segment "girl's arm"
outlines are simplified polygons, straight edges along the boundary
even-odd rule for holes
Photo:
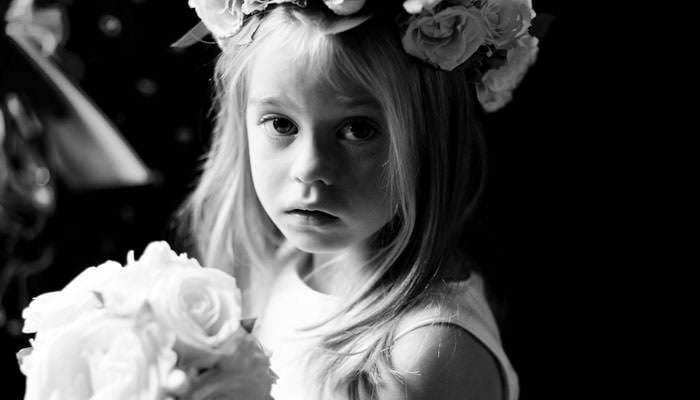
[[[472,400],[503,400],[503,383],[498,362],[488,349],[469,333],[454,325],[433,325],[419,328],[401,337],[395,344],[392,351],[392,363],[400,378],[392,377],[384,381],[391,383],[379,389],[379,400],[449,400],[459,399]]]

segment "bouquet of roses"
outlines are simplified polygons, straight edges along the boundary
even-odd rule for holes
[[[24,311],[24,332],[36,334],[30,346],[17,353],[21,370],[26,376],[25,400],[67,400],[98,399],[102,400],[221,399],[261,400],[270,398],[270,389],[276,378],[269,368],[269,359],[255,338],[240,326],[240,292],[233,277],[219,270],[201,267],[196,260],[174,253],[166,242],[155,242],[148,245],[138,261],[130,251],[125,267],[112,261],[84,270],[62,290],[43,294],[35,298]]]

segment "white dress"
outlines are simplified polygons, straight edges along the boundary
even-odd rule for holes
[[[264,347],[271,352],[271,368],[280,377],[272,389],[274,400],[312,400],[315,387],[313,381],[305,375],[304,362],[311,349],[318,344],[317,330],[312,333],[300,330],[316,323],[333,314],[340,303],[337,297],[318,292],[309,287],[299,276],[298,269],[299,257],[294,257],[292,262],[285,266],[271,288],[269,301],[256,321],[253,332],[260,340]],[[423,307],[409,314],[399,323],[396,338],[422,326],[438,323],[452,324],[460,327],[476,337],[494,356],[500,366],[505,387],[503,391],[505,400],[517,400],[519,391],[518,379],[502,347],[497,326],[484,295],[483,279],[475,273],[468,280],[448,283],[440,295],[444,300],[440,306]]]

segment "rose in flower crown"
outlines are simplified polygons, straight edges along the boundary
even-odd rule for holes
[[[494,45],[498,48],[507,47],[520,37],[526,34],[532,19],[536,16],[532,7],[531,0],[490,0],[483,2],[481,9],[483,19],[487,27],[489,34],[487,42]]]
[[[22,314],[25,319],[24,333],[36,333],[30,348],[22,350],[18,355],[21,370],[27,377],[25,400],[44,399],[64,400],[99,399],[113,400],[130,398],[162,400],[179,396],[195,400],[204,387],[226,388],[227,394],[248,399],[267,399],[275,378],[269,369],[269,359],[255,339],[240,327],[240,293],[233,277],[219,270],[201,267],[196,260],[174,253],[165,242],[155,242],[148,245],[137,261],[130,252],[126,266],[111,262],[86,269],[61,291],[42,294],[32,301]]]
[[[444,70],[450,71],[470,58],[485,42],[488,34],[486,25],[479,10],[473,7],[448,7],[434,13],[430,11],[418,14],[412,19],[401,42],[408,53],[432,64]]]
[[[215,38],[221,38],[230,36],[238,32],[242,26],[244,14],[241,8],[241,0],[189,0],[188,5],[195,10],[198,16]]]
[[[475,55],[481,46],[493,46],[492,52],[499,49],[507,49],[513,46],[518,37],[526,34],[534,13],[528,0],[409,0],[404,3],[404,9],[412,15],[402,41],[405,49],[408,53],[449,72]]]
[[[519,45],[509,50],[507,54],[507,63],[501,67],[487,71],[482,78],[482,82],[477,85],[477,96],[480,102],[486,111],[494,111],[505,105],[512,98],[512,92],[518,85],[524,76],[530,65],[535,61],[538,49],[537,45],[538,39],[531,36],[524,36],[519,39]]]
[[[330,9],[337,15],[350,15],[359,11],[364,7],[365,0],[324,0],[325,5]]]
[[[222,47],[226,40],[240,31],[249,16],[262,13],[271,6],[288,3],[300,7],[325,7],[337,15],[346,16],[390,12],[398,23],[403,47],[407,53],[439,69],[451,71],[463,66],[470,69],[481,90],[479,98],[487,111],[494,111],[502,106],[509,100],[516,85],[503,85],[499,82],[519,82],[527,69],[533,62],[537,52],[537,40],[529,35],[528,30],[535,15],[531,0],[428,0],[380,1],[368,2],[360,0],[189,0],[190,7],[194,8],[204,25]],[[357,26],[349,23],[348,28]]]

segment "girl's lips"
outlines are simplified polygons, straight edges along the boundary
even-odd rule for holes
[[[316,210],[310,210],[294,209],[286,212],[286,213],[295,217],[298,221],[306,225],[310,225],[319,226],[328,225],[335,222],[339,220],[339,218],[335,216],[325,212]]]

